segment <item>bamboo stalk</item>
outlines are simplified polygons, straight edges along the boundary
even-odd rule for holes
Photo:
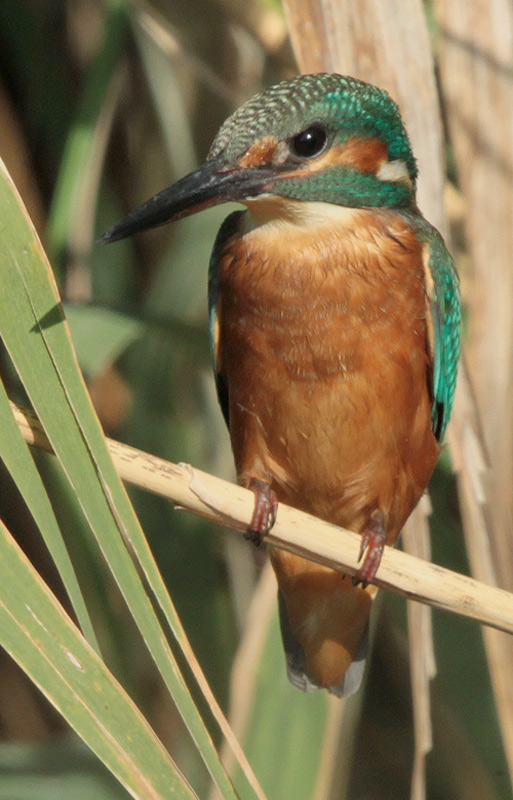
[[[248,490],[184,464],[175,464],[107,438],[107,443],[116,468],[123,480],[166,498],[182,508],[242,533],[247,529],[253,511],[254,495]],[[386,546],[375,584],[411,599],[465,616],[497,629],[513,633],[513,594],[391,548]],[[361,537],[356,533],[343,529],[280,503],[277,522],[266,540],[274,545],[345,573],[354,574],[357,570]],[[23,436],[28,443],[51,452],[51,446],[38,420],[32,412],[24,410],[12,403],[12,409]]]

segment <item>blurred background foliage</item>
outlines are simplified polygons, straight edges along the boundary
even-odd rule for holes
[[[0,5],[0,153],[21,193],[51,259],[81,365],[106,434],[171,461],[184,461],[226,478],[234,478],[229,442],[217,404],[210,371],[206,306],[206,270],[215,232],[230,209],[222,207],[108,248],[96,245],[98,236],[125,213],[202,162],[221,121],[259,88],[297,73],[280,2],[270,0],[4,0]],[[366,690],[343,708],[322,695],[307,697],[287,687],[276,622],[273,579],[260,577],[265,557],[236,538],[141,491],[132,491],[134,504],[196,653],[221,706],[235,716],[249,759],[270,798],[408,798],[413,744],[404,601],[382,593]],[[433,689],[434,748],[428,760],[428,797],[434,800],[511,798],[510,784],[479,627],[472,622],[435,612],[434,627],[438,673]],[[0,799],[125,797],[7,656],[0,656]],[[80,534],[83,519],[50,456],[39,453],[36,458],[83,582],[107,663],[132,694],[201,797],[207,797],[208,782],[173,705],[102,562]],[[432,481],[433,560],[460,571],[468,571],[453,476],[445,456]],[[60,591],[59,578],[7,474],[0,472],[0,515],[53,589]],[[462,229],[462,201],[454,168],[448,188],[450,222],[466,293],[469,285],[468,256]],[[1,354],[3,375],[13,399],[25,400],[5,356]],[[431,12],[430,23],[435,39],[438,32]]]

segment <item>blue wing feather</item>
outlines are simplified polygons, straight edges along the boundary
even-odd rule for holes
[[[434,228],[429,225],[424,238],[428,247],[428,268],[432,277],[431,305],[434,339],[434,361],[432,377],[432,428],[438,440],[442,439],[450,417],[455,393],[460,347],[461,306],[460,301],[459,283],[454,264],[442,238]]]
[[[211,353],[212,361],[218,398],[226,423],[229,427],[229,404],[228,385],[220,369],[219,339],[218,332],[218,299],[219,295],[218,276],[219,261],[224,247],[229,238],[239,230],[241,219],[244,212],[236,211],[228,216],[224,221],[217,235],[210,260],[208,282],[209,326]]]

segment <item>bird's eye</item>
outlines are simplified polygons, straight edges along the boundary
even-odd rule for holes
[[[322,151],[327,143],[328,137],[327,131],[320,125],[312,125],[295,136],[291,141],[291,149],[294,154],[303,158],[310,158],[319,155]]]

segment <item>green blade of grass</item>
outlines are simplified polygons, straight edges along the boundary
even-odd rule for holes
[[[47,234],[48,245],[54,268],[60,270],[62,266],[62,260],[73,223],[80,208],[81,189],[95,166],[95,141],[97,126],[112,78],[119,63],[122,44],[126,33],[130,4],[127,0],[108,0],[105,4],[106,8],[104,40],[90,67],[84,90],[79,100],[75,118],[69,132],[60,168],[48,221]]]
[[[188,216],[174,229],[171,243],[160,260],[145,303],[149,316],[189,320],[194,317],[201,318],[206,308],[206,273],[214,240],[221,223],[228,214],[241,206],[229,204],[221,208],[209,210],[206,214]],[[132,28],[153,101],[155,111],[161,123],[161,129],[173,175],[180,177],[197,166],[193,134],[190,126],[187,101],[180,86],[177,73],[177,59],[159,45],[157,41],[165,41],[166,31],[162,29],[156,40],[144,23],[144,15],[133,15]],[[152,30],[159,27],[159,20],[153,19]],[[163,187],[155,186],[155,192]]]
[[[126,546],[127,540],[140,561],[143,570],[166,615],[171,629],[184,652],[189,653],[190,648],[176,612],[106,447],[105,440],[79,372],[54,282],[44,253],[4,166],[0,178],[0,206],[2,210],[0,225],[0,332],[9,353],[55,452],[71,484],[132,614],[212,777],[225,797],[235,799],[236,793],[219,759],[207,730],[193,701]]]
[[[95,652],[87,643],[13,539],[5,526],[0,521],[0,562],[2,566],[2,580],[0,584],[0,642],[69,723],[133,796],[138,800],[162,800],[172,797],[181,800],[190,800],[196,796],[135,705],[109,672]]]
[[[82,629],[89,643],[99,652],[99,648],[91,621],[70,559],[56,519],[38,471],[27,446],[13,417],[4,386],[0,379],[0,456],[23,497],[25,502],[41,532],[50,553],[58,570]]]

